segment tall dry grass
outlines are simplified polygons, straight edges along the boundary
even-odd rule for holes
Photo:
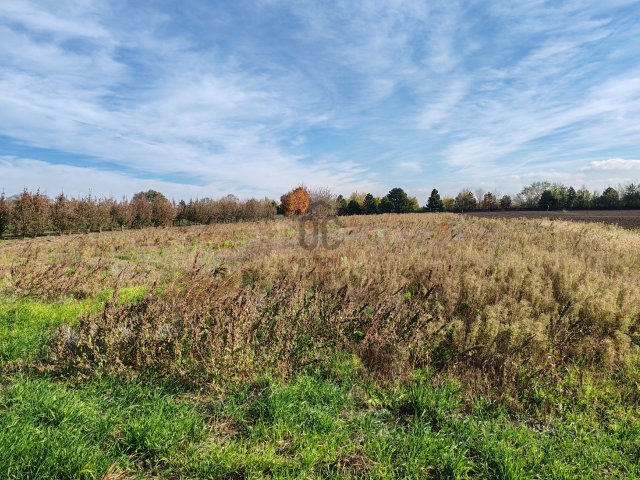
[[[186,383],[225,385],[249,380],[268,372],[286,377],[314,365],[321,366],[336,355],[357,355],[368,374],[385,379],[398,378],[416,368],[442,369],[481,379],[493,386],[515,381],[526,382],[531,376],[560,374],[562,366],[577,361],[603,370],[636,359],[640,337],[640,234],[614,227],[543,220],[495,220],[440,214],[346,218],[329,232],[330,239],[341,241],[336,249],[305,250],[296,243],[296,223],[292,221],[117,233],[69,238],[65,242],[34,240],[26,248],[6,243],[1,248],[5,291],[13,294],[48,295],[36,281],[24,287],[24,275],[42,279],[48,262],[102,263],[101,269],[89,269],[83,285],[95,290],[124,281],[153,283],[157,286],[140,304],[116,307],[113,301],[101,313],[84,318],[76,328],[62,327],[46,361],[53,370],[67,374],[90,374],[98,369],[124,375],[148,374],[164,376]],[[15,270],[19,248],[36,249],[39,261],[28,261]],[[123,274],[136,268],[145,273]]]

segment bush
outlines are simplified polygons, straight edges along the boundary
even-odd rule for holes
[[[306,213],[310,206],[311,202],[311,198],[309,192],[303,185],[292,190],[281,197],[281,205],[283,213],[286,216],[302,215]]]

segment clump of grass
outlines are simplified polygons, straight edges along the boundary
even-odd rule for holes
[[[105,379],[87,384],[79,388],[73,388],[45,379],[31,379],[19,376],[0,388],[0,470],[6,479],[43,478],[100,478],[116,463],[122,469],[132,471],[146,470],[150,472],[166,465],[172,455],[179,455],[180,450],[199,441],[205,434],[204,416],[191,405],[173,399],[157,388],[144,387],[138,384]]]
[[[80,316],[99,311],[108,300],[112,300],[114,290],[105,290],[94,299],[68,299],[51,302],[45,302],[35,298],[0,299],[0,363],[19,360],[24,361],[30,361],[44,354],[43,349],[57,328],[63,325],[67,328],[75,324]],[[126,305],[137,302],[145,296],[147,291],[147,287],[127,287],[119,290],[118,305]]]

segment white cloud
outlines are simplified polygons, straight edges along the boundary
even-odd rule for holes
[[[399,167],[401,170],[415,173],[419,173],[422,172],[422,166],[420,163],[416,162],[399,162]]]
[[[640,160],[630,160],[619,158],[606,159],[608,160],[594,161],[590,162],[586,167],[582,168],[582,171],[640,171]]]
[[[81,196],[90,193],[97,196],[130,196],[138,191],[153,189],[160,191],[177,200],[199,197],[217,197],[232,193],[243,198],[267,196],[276,198],[286,190],[268,183],[262,188],[254,188],[251,183],[267,173],[263,170],[258,170],[253,177],[240,176],[236,179],[238,183],[231,186],[222,181],[215,181],[197,185],[155,178],[144,178],[104,169],[61,164],[54,164],[37,160],[4,156],[0,156],[0,191],[10,195],[18,193],[24,188],[34,189],[40,186],[48,195],[53,196],[63,191],[69,196]],[[365,172],[359,171],[354,173],[361,174],[362,181],[350,183],[350,179],[354,172],[352,165],[345,165],[341,168],[330,168],[334,174],[330,176],[325,173],[328,165],[322,165],[311,172],[311,180],[305,184],[312,188],[338,185],[341,191],[375,191],[380,189],[378,184],[367,179]],[[296,184],[293,177],[288,177],[287,189]],[[248,186],[241,187],[243,179]],[[255,166],[260,169],[260,165]]]

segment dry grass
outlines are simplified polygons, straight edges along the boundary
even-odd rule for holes
[[[532,376],[558,374],[561,366],[577,362],[606,369],[636,358],[640,338],[640,234],[618,228],[556,221],[515,219],[510,221],[439,214],[415,214],[345,218],[343,227],[331,230],[330,239],[342,241],[336,249],[306,251],[297,244],[297,223],[289,221],[97,234],[2,244],[0,258],[5,294],[53,297],[57,295],[92,295],[109,286],[155,284],[151,294],[139,304],[126,306],[108,305],[103,312],[84,318],[76,328],[62,327],[48,357],[50,368],[68,374],[89,374],[99,369],[128,376],[142,373],[164,376],[187,383],[225,385],[249,381],[267,372],[286,377],[341,354],[357,355],[368,375],[393,380],[416,368],[433,368],[456,372],[463,378],[480,378],[487,386],[526,381]]]

